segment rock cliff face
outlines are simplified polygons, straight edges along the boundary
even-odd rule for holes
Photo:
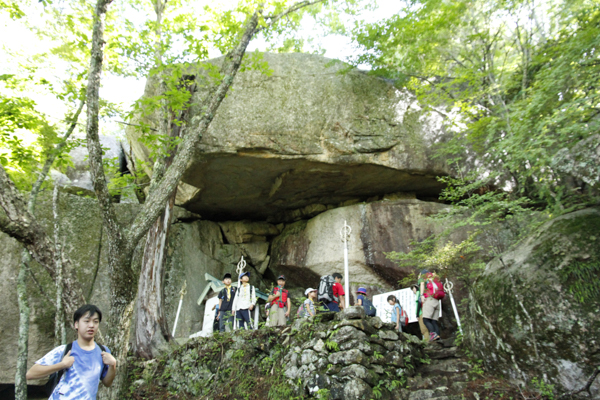
[[[434,177],[447,174],[445,163],[432,160],[429,148],[436,135],[441,132],[434,119],[418,107],[409,95],[396,89],[388,82],[356,70],[341,72],[348,67],[340,62],[309,54],[265,54],[264,58],[272,72],[271,76],[251,69],[239,73],[230,92],[224,101],[187,170],[178,197],[178,203],[210,220],[239,219],[268,220],[275,222],[290,222],[297,213],[315,211],[315,204],[323,209],[353,199],[362,199],[397,192],[410,192],[425,197],[438,195],[441,185]],[[149,162],[149,150],[139,141],[141,134],[130,126],[127,131],[136,158]],[[146,97],[155,94],[155,82],[150,78],[146,87]],[[198,84],[201,88],[206,73],[196,69]],[[206,94],[201,90],[194,99],[197,103]],[[143,121],[155,125],[152,114]],[[208,61],[219,66],[222,58]],[[201,111],[194,109],[192,118]]]
[[[226,272],[234,273],[236,265],[242,255],[247,259],[252,284],[263,290],[269,290],[276,276],[282,273],[288,276],[288,285],[294,297],[300,297],[307,286],[317,287],[320,275],[343,270],[342,244],[338,231],[345,219],[353,228],[350,240],[350,286],[367,285],[371,293],[383,292],[395,286],[397,280],[406,274],[385,259],[385,251],[405,250],[411,240],[420,240],[442,229],[425,218],[429,215],[444,209],[443,205],[411,199],[399,199],[356,204],[324,211],[315,217],[291,223],[274,225],[266,222],[240,221],[215,222],[202,219],[176,206],[174,224],[168,239],[165,295],[167,319],[171,325],[175,318],[181,286],[187,280],[187,294],[184,299],[175,337],[186,337],[202,329],[204,305],[196,305],[199,296],[206,287],[205,272],[219,278]],[[102,232],[101,218],[95,200],[66,194],[61,195],[60,211],[66,256],[70,257],[81,281],[87,299],[107,311],[109,303],[109,285],[105,238]],[[21,248],[15,241],[0,232],[0,248],[5,256],[0,259],[0,300],[4,305],[0,339],[0,350],[12,361],[16,353],[18,314],[15,284],[17,275]],[[30,343],[30,365],[53,347],[53,312],[54,286],[42,269],[33,263],[33,271],[40,287],[33,281],[28,282],[32,299],[33,319]],[[41,195],[37,214],[49,229],[51,225],[51,203],[48,196]],[[140,207],[135,204],[116,204],[118,216],[124,222],[131,221]],[[12,383],[14,378],[14,365],[10,363],[0,373],[0,383]]]
[[[545,224],[537,233],[512,252],[490,262],[487,266],[484,274],[473,286],[473,297],[469,303],[470,317],[466,319],[468,329],[467,338],[471,346],[489,369],[517,380],[528,382],[535,377],[539,379],[547,378],[552,383],[568,391],[581,388],[596,366],[600,365],[600,263],[600,208],[591,208],[562,216]],[[600,384],[597,379],[592,391],[592,398],[600,397]]]

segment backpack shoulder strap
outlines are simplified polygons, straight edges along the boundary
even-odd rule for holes
[[[106,347],[102,345],[97,343],[100,348],[103,352],[107,352],[107,351]]]
[[[73,342],[69,342],[65,347],[61,360],[62,362],[62,360],[72,348],[73,344]],[[63,373],[64,375],[65,370],[61,370],[57,372],[57,377],[56,382],[58,383],[62,377]]]

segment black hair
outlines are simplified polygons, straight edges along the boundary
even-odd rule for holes
[[[343,279],[343,276],[339,273],[335,272],[337,273],[333,273],[332,276],[334,278],[338,278]]]
[[[91,318],[94,314],[98,314],[98,318],[101,323],[102,319],[102,313],[100,309],[96,306],[91,304],[86,304],[75,311],[73,318],[74,322],[78,322],[81,318],[89,314]]]
[[[389,295],[387,299],[388,303],[391,299],[392,300],[394,301],[395,304],[397,302],[397,298],[393,295]]]

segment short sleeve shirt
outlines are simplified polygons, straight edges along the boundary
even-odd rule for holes
[[[333,285],[333,293],[336,304],[339,300],[339,297],[346,294],[345,293],[343,287],[341,284],[342,283],[335,282]]]
[[[236,288],[232,286],[230,286],[229,290],[229,294],[227,288],[223,288],[220,292],[218,296],[219,299],[222,300],[221,305],[220,311],[224,311],[223,312],[232,310],[232,306],[236,293]]]
[[[60,381],[49,398],[49,400],[95,400],[98,391],[98,387],[101,379],[103,379],[108,371],[108,366],[103,364],[101,355],[102,351],[97,344],[93,350],[83,350],[76,341],[72,344],[71,354],[75,360],[73,365],[65,371]],[[66,346],[62,345],[55,348],[48,353],[36,362],[36,364],[47,366],[57,364],[62,360],[64,351]],[[110,349],[106,348],[107,352],[110,353]]]
[[[312,300],[307,298],[304,302],[304,309],[306,310],[310,310],[310,311],[314,316],[315,314],[315,308],[314,304]],[[307,312],[303,315],[307,317],[311,315]]]
[[[398,314],[402,314],[402,310],[398,303],[395,303],[393,309],[392,308],[391,322],[398,322]],[[396,311],[397,309],[398,311],[398,312]]]

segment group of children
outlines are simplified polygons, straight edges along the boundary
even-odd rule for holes
[[[218,329],[222,332],[229,330],[233,327],[235,317],[238,329],[252,328],[252,319],[250,313],[256,306],[257,299],[254,287],[249,284],[250,272],[245,272],[239,275],[240,284],[238,288],[232,286],[231,274],[225,274],[223,281],[225,287],[218,294],[219,303],[216,314],[215,329],[218,321]],[[440,333],[437,322],[440,304],[438,300],[433,297],[436,287],[435,273],[430,273],[424,269],[419,276],[417,285],[413,285],[412,289],[416,296],[418,321],[424,338],[433,341],[438,340]],[[343,276],[337,272],[331,275],[333,279],[332,296],[318,297],[319,289],[309,288],[304,291],[306,298],[297,313],[297,317],[306,317],[315,316],[319,310],[339,312],[343,310],[345,293],[342,284]],[[286,279],[284,275],[280,275],[277,279],[277,285],[273,289],[267,299],[266,310],[268,318],[268,326],[276,327],[286,325],[291,312],[291,302],[288,291],[285,287]],[[395,324],[397,330],[402,331],[405,314],[396,296],[391,295],[386,299],[392,307],[391,321]],[[373,316],[377,313],[372,303],[367,297],[367,290],[360,286],[357,291],[357,297],[356,304],[364,307],[366,314]]]
[[[440,330],[438,324],[440,301],[434,297],[434,293],[438,290],[439,280],[437,275],[426,270],[422,270],[419,275],[417,285],[413,285],[412,288],[416,298],[416,310],[419,323],[424,340],[435,341],[440,339]],[[395,295],[390,295],[387,299],[388,303],[392,306],[391,318],[391,322],[395,324],[395,328],[401,332],[402,327],[406,325],[406,314]],[[299,309],[298,316],[307,317],[316,315],[317,289],[309,288],[304,292],[307,298]],[[339,274],[332,274],[336,282],[334,285],[334,293],[341,298],[339,305],[336,300],[331,304],[326,304],[324,308],[328,311],[339,311],[341,306],[343,310],[343,302],[344,292],[341,284],[342,276]],[[367,290],[363,287],[358,287],[357,292],[356,305],[363,306],[367,315],[372,316],[376,315],[376,310],[372,303],[367,297]]]

